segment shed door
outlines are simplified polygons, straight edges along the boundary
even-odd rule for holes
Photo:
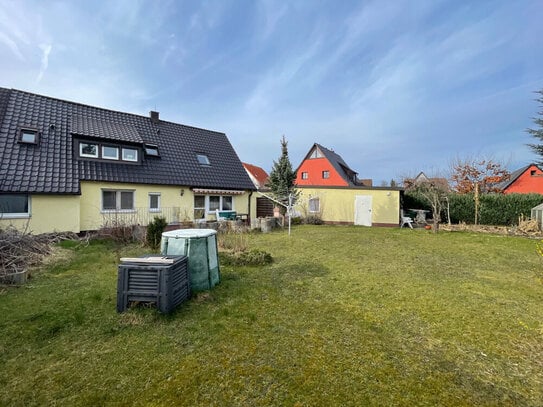
[[[368,226],[372,226],[372,196],[364,195],[356,195],[355,198],[355,205],[354,224],[357,225]]]

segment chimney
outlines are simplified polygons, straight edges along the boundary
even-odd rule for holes
[[[158,124],[159,122],[159,112],[155,111],[150,111],[149,116],[150,114],[150,118],[153,124]]]

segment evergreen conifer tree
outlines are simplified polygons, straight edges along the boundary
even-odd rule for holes
[[[527,129],[527,132],[532,136],[536,138],[541,143],[543,143],[543,89],[536,91],[540,96],[535,99],[540,105],[540,109],[541,109],[538,113],[539,117],[534,118],[533,121],[537,127],[534,129]],[[527,144],[540,158],[538,162],[539,164],[543,164],[543,144]]]
[[[298,194],[295,187],[296,173],[293,169],[288,155],[287,141],[283,135],[281,142],[281,148],[282,152],[278,161],[274,161],[274,164],[269,176],[268,185],[270,188],[275,199],[288,205],[288,200],[289,194],[293,196],[293,200],[294,202]]]

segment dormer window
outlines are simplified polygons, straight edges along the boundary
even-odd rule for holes
[[[158,146],[153,144],[144,144],[144,150],[146,155],[149,156],[159,157],[159,155]]]
[[[199,164],[205,166],[209,166],[210,164],[210,162],[208,156],[204,154],[197,154],[197,159]]]
[[[113,144],[110,142],[105,143],[92,141],[86,141],[80,140],[78,143],[78,152],[80,158],[89,159],[95,159],[101,161],[107,161],[121,163],[139,163],[139,149],[135,147],[131,147]]]
[[[118,147],[108,146],[102,146],[102,157],[103,159],[114,160],[118,160],[119,158],[119,149]]]
[[[29,144],[36,144],[38,143],[39,133],[37,130],[31,129],[21,129],[20,131],[19,142]]]
[[[137,149],[127,148],[122,148],[122,160],[127,161],[137,162],[138,161],[138,157],[137,153],[138,153]]]
[[[98,144],[85,142],[80,142],[79,145],[80,155],[81,157],[94,158],[98,158]]]

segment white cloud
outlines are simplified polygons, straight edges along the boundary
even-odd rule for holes
[[[49,61],[48,63],[49,55],[52,49],[52,45],[50,44],[40,44],[40,46],[39,46],[42,51],[42,55],[40,69],[36,82],[39,83],[42,79],[44,74],[48,67]]]
[[[2,43],[10,49],[11,51],[19,60],[24,61],[26,60],[15,41],[13,40],[3,32],[0,32],[0,43]]]

